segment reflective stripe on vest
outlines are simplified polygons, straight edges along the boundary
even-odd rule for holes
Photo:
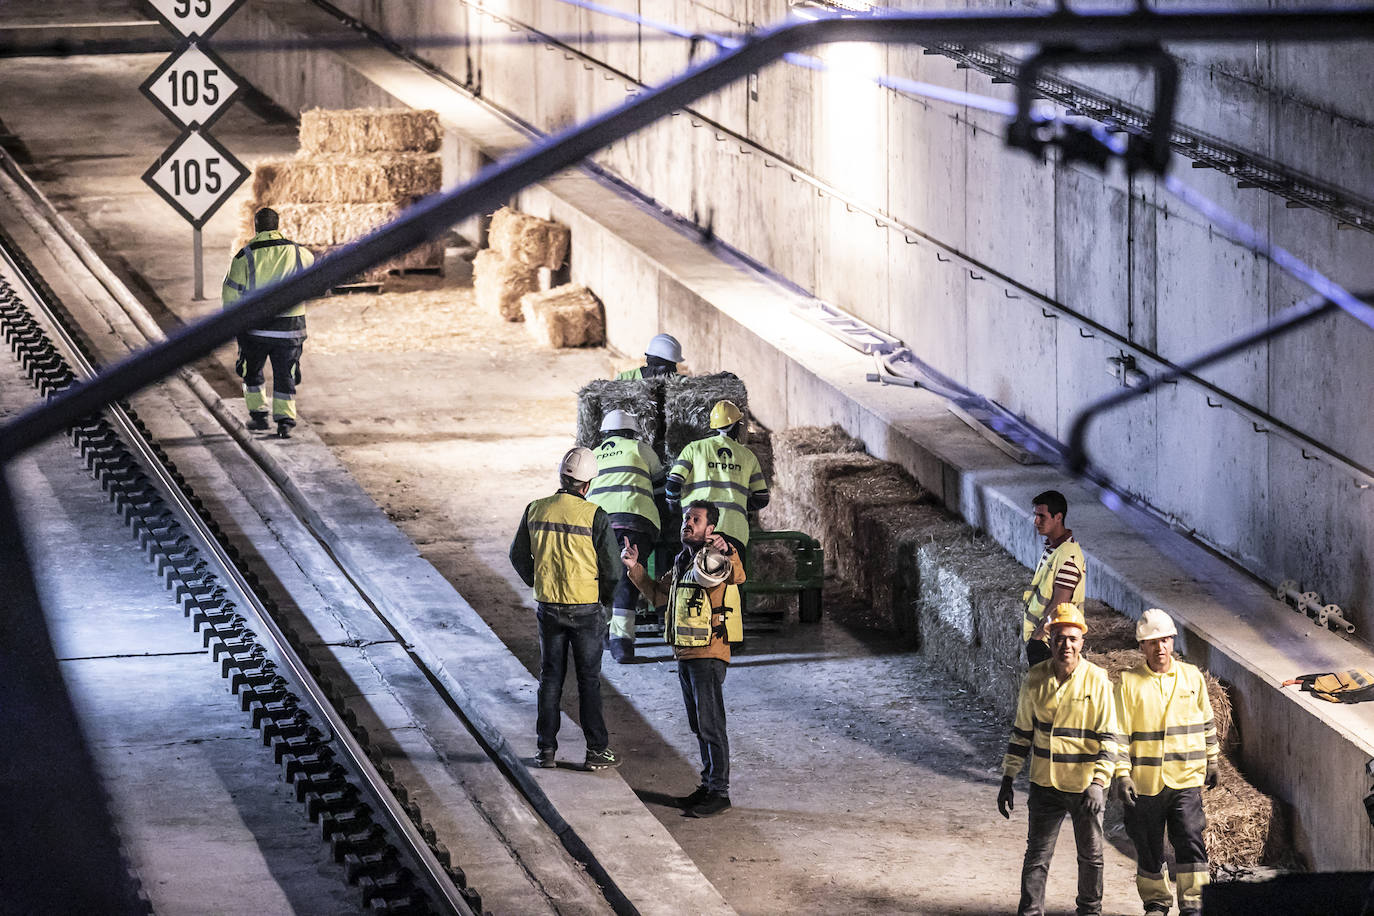
[[[574,494],[559,493],[529,503],[527,521],[534,564],[534,596],[537,601],[554,604],[593,604],[599,601],[597,550],[593,535],[593,524],[598,506]]]
[[[1033,665],[1022,683],[1014,722],[1003,764],[1003,775],[1016,776],[1029,759],[1029,778],[1032,783],[1072,793],[1083,792],[1096,775],[1106,785],[1118,766],[1120,738],[1117,732],[1112,686],[1104,670],[1090,662],[1081,659],[1073,673],[1063,684],[1055,680],[1050,662]]]
[[[679,500],[684,508],[693,501],[700,500],[711,502],[719,509],[720,518],[715,530],[747,545],[749,538],[747,504],[751,491],[766,489],[756,456],[748,447],[722,434],[690,442],[684,448],[669,473],[684,480]]]
[[[711,620],[712,610],[707,589],[693,582],[680,579],[675,571],[667,607],[668,618],[666,630],[672,645],[682,647],[696,647],[707,646],[711,640]],[[686,578],[691,578],[689,566]]]
[[[629,513],[644,517],[657,531],[662,523],[654,500],[653,485],[649,467],[640,452],[640,442],[631,438],[612,436],[603,441],[594,451],[598,467],[598,474],[591,483],[587,497],[609,514]]]
[[[1197,666],[1175,659],[1170,674],[1156,675],[1144,662],[1124,672],[1116,689],[1116,707],[1118,724],[1127,752],[1117,764],[1117,775],[1129,774],[1141,795],[1158,795],[1164,788],[1183,789],[1203,786],[1208,760],[1219,754],[1212,710],[1204,678]]]
[[[243,259],[246,273],[246,283],[243,287],[243,292],[251,292],[260,287],[272,284],[296,272],[313,263],[313,255],[295,243],[285,238],[277,231],[264,231],[256,234],[253,238],[235,257]],[[304,303],[297,303],[279,314],[284,317],[296,317],[305,315]]]
[[[1086,587],[1086,565],[1081,549],[1072,537],[1068,537],[1038,564],[1033,577],[1030,590],[1024,593],[1023,600],[1027,602],[1023,614],[1023,641],[1028,641],[1042,619],[1053,594],[1055,580],[1060,570],[1071,558],[1081,573],[1070,600],[1081,609],[1084,602]]]

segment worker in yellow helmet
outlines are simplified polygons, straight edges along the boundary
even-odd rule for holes
[[[298,303],[279,315],[263,322],[239,336],[235,372],[242,378],[245,402],[250,416],[248,429],[268,430],[268,407],[263,391],[265,365],[270,359],[273,376],[273,393],[271,412],[279,438],[288,438],[298,419],[295,397],[296,386],[300,383],[300,365],[306,333],[305,305]],[[248,293],[276,282],[313,264],[314,257],[311,251],[289,240],[278,230],[279,214],[271,208],[261,208],[254,215],[255,236],[233,258],[222,287],[222,305],[227,308]]]
[[[1022,872],[1018,916],[1043,916],[1045,885],[1056,841],[1065,814],[1072,819],[1078,862],[1077,914],[1100,914],[1103,889],[1103,827],[1104,793],[1115,769],[1120,745],[1111,683],[1103,669],[1081,657],[1087,625],[1080,607],[1067,601],[1056,606],[1046,623],[1052,654],[1049,660],[1032,665],[1022,684],[1005,760],[997,810],[1008,819],[1014,806],[1013,780],[1029,758],[1028,837]]]
[[[677,364],[684,361],[681,346],[676,338],[668,334],[657,334],[650,340],[645,352],[645,365],[620,372],[614,377],[618,380],[628,380],[678,374]]]
[[[1166,829],[1175,854],[1178,904],[1181,914],[1199,914],[1202,910],[1202,889],[1209,881],[1209,865],[1203,838],[1206,821],[1200,792],[1217,784],[1219,752],[1212,709],[1204,677],[1196,666],[1173,657],[1176,624],[1162,609],[1150,608],[1139,619],[1135,633],[1145,661],[1123,673],[1115,692],[1118,724],[1130,751],[1117,761],[1115,792],[1124,805],[1124,825],[1137,851],[1137,886],[1147,914],[1167,914],[1173,901],[1163,848]]]
[[[554,768],[562,691],[571,652],[578,686],[580,723],[586,742],[585,769],[592,770],[618,766],[621,759],[610,749],[600,693],[600,669],[607,624],[603,609],[620,577],[621,562],[606,512],[585,498],[590,481],[597,475],[597,463],[589,448],[577,447],[568,451],[559,464],[560,488],[555,494],[529,502],[510,546],[509,559],[520,578],[534,589],[541,659],[537,706],[538,767]]]
[[[764,508],[769,503],[770,493],[755,453],[739,441],[744,421],[744,413],[730,400],[720,400],[713,407],[708,421],[714,435],[693,441],[684,447],[670,469],[665,484],[669,506],[676,510],[681,503],[699,500],[709,501],[718,508],[721,518],[716,530],[741,553],[749,540],[748,512]]]

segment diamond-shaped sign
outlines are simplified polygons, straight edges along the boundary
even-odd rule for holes
[[[187,38],[197,35],[203,38],[209,36],[244,0],[145,0],[165,25]]]
[[[186,130],[142,176],[143,180],[189,221],[198,230],[248,176],[248,170],[214,139],[196,130]]]
[[[229,107],[242,89],[241,81],[215,54],[191,41],[178,48],[139,88],[166,115],[184,127],[207,127]]]

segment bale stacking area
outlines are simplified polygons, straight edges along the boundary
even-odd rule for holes
[[[365,154],[398,151],[434,153],[439,152],[442,142],[442,133],[437,113],[429,110],[384,109],[327,110],[318,108],[302,112],[299,136],[302,149],[309,153]]]
[[[584,285],[565,285],[548,291],[527,293],[520,300],[521,312],[527,328],[535,339],[553,348],[599,346],[604,342],[604,320],[601,304]]]

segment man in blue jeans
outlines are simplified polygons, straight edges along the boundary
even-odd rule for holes
[[[602,711],[599,675],[607,622],[603,611],[620,577],[620,555],[605,511],[585,499],[589,483],[597,473],[597,462],[589,449],[578,447],[567,452],[560,463],[560,491],[529,503],[510,546],[510,562],[523,581],[534,588],[541,654],[537,720],[538,766],[554,768],[560,717],[560,703],[570,649],[578,684],[579,713],[586,742],[585,769],[594,770],[618,766],[621,760],[609,747],[609,738]]]

